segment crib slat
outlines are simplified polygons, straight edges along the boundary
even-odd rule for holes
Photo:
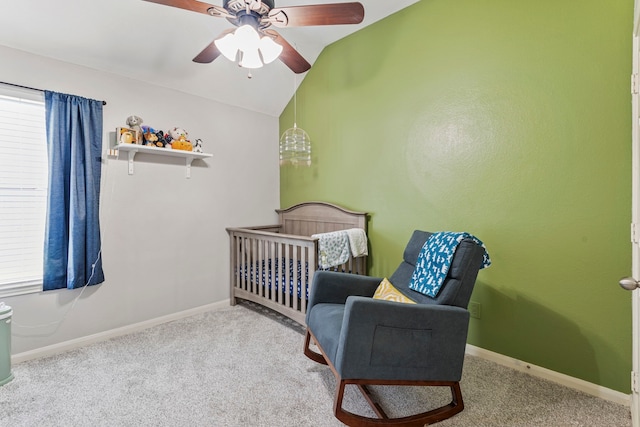
[[[252,265],[254,273],[253,279],[251,284],[252,288],[252,292],[259,296],[259,283],[261,275],[260,266],[260,259],[258,251],[259,251],[259,239],[252,239]]]
[[[268,251],[268,241],[261,239],[258,241],[260,245],[261,250],[260,259],[260,264],[262,269],[260,277],[258,282],[258,286],[259,294],[263,297],[268,298],[269,294],[268,284],[268,275],[270,271],[270,261]]]
[[[235,271],[235,287],[241,288],[241,283],[243,275],[242,264],[242,253],[243,243],[241,238],[236,235],[234,240],[236,245],[235,263],[232,267]]]
[[[270,268],[268,256],[268,242],[263,239],[259,240],[262,251],[260,262],[262,269],[260,279],[257,283],[258,283],[259,293],[263,298],[269,298],[269,293],[268,287],[269,285],[268,280],[268,276]]]
[[[235,269],[237,264],[237,260],[235,257],[237,240],[234,235],[230,235],[229,243],[230,263],[229,267],[230,289],[230,303],[233,307],[236,303],[236,299],[234,297],[234,287],[236,283],[237,278]]]
[[[275,272],[274,270],[274,277],[273,288],[275,292],[275,298],[274,300],[278,303],[282,304],[282,287],[283,279],[282,275],[283,271],[282,258],[282,244],[278,243],[274,243],[275,247],[275,253],[276,265],[277,267]]]
[[[252,273],[250,267],[250,241],[248,237],[244,239],[243,254],[243,266],[245,274],[244,275],[243,286],[242,286],[245,291],[249,291],[249,284],[250,276]]]
[[[274,273],[276,269],[276,264],[277,260],[273,257],[273,247],[274,243],[267,240],[265,240],[264,243],[267,259],[268,264],[269,262],[269,268],[267,271],[268,276],[265,277],[264,282],[264,286],[265,296],[273,300],[273,292],[274,294],[273,285]]]
[[[256,254],[256,258],[254,259],[254,263],[256,271],[256,275],[254,279],[254,293],[260,296],[264,296],[263,293],[263,280],[265,272],[265,265],[263,262],[263,248],[264,242],[259,239],[255,239]]]
[[[251,275],[254,273],[251,269],[251,256],[250,258],[251,250],[251,242],[249,238],[245,238],[244,255],[244,260],[245,276],[243,286],[244,290],[250,292],[250,285]]]
[[[297,298],[297,291],[298,275],[297,268],[298,262],[299,248],[294,248],[292,256],[293,261],[292,266],[293,271],[292,272],[292,276],[293,276],[292,280],[288,283],[290,287],[289,292],[292,295],[293,309],[297,311],[299,310],[299,298]]]
[[[265,282],[264,287],[267,298],[273,301],[275,300],[276,289],[275,288],[276,284],[275,280],[276,270],[275,265],[278,261],[274,254],[274,242],[270,242],[265,239],[265,244],[267,251],[267,255],[269,266],[268,272],[269,276],[265,278]],[[269,282],[269,277],[271,279]]]
[[[307,264],[307,257],[309,248],[305,247],[302,250],[300,265],[300,293],[296,292],[300,301],[301,305],[300,310],[302,313],[306,313],[306,304],[307,300],[306,295],[307,285],[307,276],[306,272],[308,267]]]
[[[290,258],[290,251],[291,245],[287,244],[285,247],[285,255],[286,265],[283,266],[283,271],[285,279],[282,283],[283,283],[282,287],[282,291],[285,296],[285,307],[291,307],[291,294],[289,291],[290,282],[291,278],[290,270],[288,265],[288,261]]]

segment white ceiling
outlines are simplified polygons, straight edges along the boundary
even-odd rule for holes
[[[295,85],[300,83],[305,74],[296,75],[278,60],[252,72],[252,79],[248,78],[248,70],[239,67],[221,56],[210,64],[197,64],[191,60],[224,30],[234,26],[224,19],[140,0],[3,0],[0,4],[0,44],[28,52],[124,76],[278,117],[293,95]],[[363,24],[277,29],[312,65],[325,46],[420,0],[360,0],[366,10]],[[345,2],[341,0],[276,0],[276,7]],[[210,0],[211,4],[222,5],[222,0]]]

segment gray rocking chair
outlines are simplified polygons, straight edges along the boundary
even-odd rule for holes
[[[470,316],[467,307],[483,259],[484,249],[469,239],[462,240],[458,246],[443,284],[436,297],[432,298],[408,288],[421,248],[432,233],[415,230],[404,252],[402,263],[389,278],[393,286],[417,303],[411,304],[373,299],[374,292],[383,279],[328,271],[316,271],[310,294],[306,319],[307,329],[303,353],[312,360],[329,366],[337,380],[334,407],[335,418],[350,426],[421,426],[446,419],[462,411],[464,407],[459,382],[461,378]],[[414,415],[397,418],[389,418],[367,389],[368,385],[444,386],[450,388],[453,398],[448,405]],[[342,406],[345,387],[349,384],[356,385],[378,418],[370,418],[346,411]],[[309,348],[312,339],[321,353]]]

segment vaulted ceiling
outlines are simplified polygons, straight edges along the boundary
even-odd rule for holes
[[[192,59],[225,29],[234,28],[227,20],[139,0],[60,0],[56,1],[34,0],[0,2],[0,44],[35,54],[116,74],[275,116],[279,115],[293,95],[295,84],[299,84],[306,74],[296,75],[279,60],[258,69],[249,71],[221,57],[209,64],[193,63]],[[363,23],[355,25],[304,27],[278,29],[279,33],[312,65],[325,46],[420,0],[360,0],[366,10]],[[345,2],[340,0],[276,0],[276,7]],[[211,0],[211,4],[222,5],[222,0]]]

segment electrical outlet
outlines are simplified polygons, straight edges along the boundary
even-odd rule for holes
[[[476,302],[471,301],[469,304],[469,308],[470,316],[474,318],[480,319],[481,317],[481,304]]]

